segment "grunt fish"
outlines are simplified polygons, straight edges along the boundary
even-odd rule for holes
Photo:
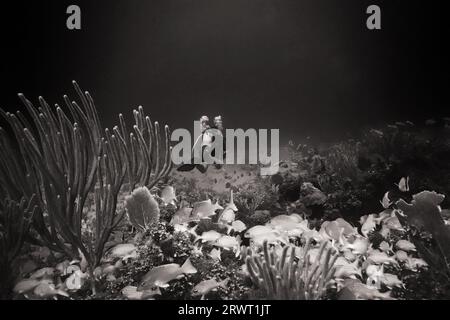
[[[175,193],[175,189],[171,186],[167,186],[161,191],[161,195],[160,197],[165,205],[166,205],[170,204],[174,206],[176,205],[175,203],[177,200]]]
[[[176,263],[162,265],[155,267],[148,272],[142,279],[136,291],[144,291],[150,289],[156,289],[156,287],[160,287],[164,288],[169,286],[168,282],[177,278],[181,277],[186,274],[193,274],[197,272],[197,270],[191,263],[189,257],[181,267]]]

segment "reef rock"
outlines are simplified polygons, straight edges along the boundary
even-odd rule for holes
[[[306,207],[317,206],[321,206],[327,201],[327,197],[322,191],[315,187],[314,187],[312,183],[308,182],[304,182],[301,186],[300,193],[300,200]]]

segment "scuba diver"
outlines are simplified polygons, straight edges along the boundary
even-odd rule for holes
[[[194,155],[191,159],[191,163],[185,164],[180,165],[176,170],[182,172],[187,171],[191,171],[196,168],[198,170],[202,173],[206,172],[208,167],[208,163],[204,160],[205,150],[210,149],[216,137],[215,136],[219,133],[223,140],[223,160],[225,156],[225,143],[223,122],[221,116],[216,116],[214,119],[214,125],[210,128],[209,122],[209,118],[206,116],[202,116],[200,119],[201,135],[197,138],[192,150]],[[222,161],[214,158],[215,156],[215,150],[211,150],[213,151],[207,153],[209,158],[214,162],[216,169],[222,168]],[[195,158],[195,151],[198,147],[198,144],[201,144],[201,160]]]

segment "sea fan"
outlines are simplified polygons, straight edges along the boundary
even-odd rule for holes
[[[132,191],[137,184],[151,187],[168,174],[171,166],[169,139],[169,128],[164,126],[164,135],[160,132],[158,123],[152,124],[141,107],[134,114],[136,124],[131,132],[127,131],[122,115],[120,126],[110,130],[102,128],[93,99],[88,92],[83,92],[76,82],[72,82],[80,99],[81,105],[65,96],[66,112],[59,106],[53,108],[40,96],[39,101],[40,107],[35,107],[23,94],[19,95],[28,112],[28,116],[18,112],[14,114],[0,110],[0,115],[9,125],[9,130],[0,130],[0,149],[5,152],[0,153],[0,192],[7,195],[0,198],[0,211],[8,205],[3,199],[9,199],[19,202],[22,197],[27,201],[35,194],[38,208],[33,212],[32,227],[40,237],[33,237],[32,241],[44,245],[53,251],[62,252],[71,259],[79,259],[80,252],[86,259],[91,273],[99,265],[106,249],[105,245],[125,214],[125,210],[117,208],[118,196],[127,178]],[[95,218],[91,236],[82,237],[82,225],[86,215],[86,201],[93,193],[95,202]],[[92,290],[95,296],[95,282],[92,282]],[[32,234],[28,234],[27,239],[31,238]]]
[[[126,197],[125,201],[125,205],[130,221],[136,228],[143,229],[147,228],[150,225],[159,221],[160,213],[159,207],[157,202],[146,187],[141,187],[134,190],[130,195]]]

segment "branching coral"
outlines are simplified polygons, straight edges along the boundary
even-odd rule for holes
[[[149,117],[145,115],[141,105],[138,109],[133,111],[135,123],[133,126],[133,132],[129,132],[127,128],[122,114],[119,115],[120,126],[114,127],[114,134],[118,137],[123,149],[123,155],[128,167],[127,173],[130,190],[134,190],[137,185],[142,186],[146,186],[150,189],[162,178],[166,176],[170,171],[172,167],[169,126],[165,126],[164,131],[164,145],[161,136],[160,128],[158,122],[152,123]]]
[[[4,156],[4,163],[23,163],[23,170],[26,174],[16,175],[17,180],[7,173],[15,188],[6,187],[10,190],[20,190],[25,197],[29,197],[32,192],[39,195],[40,210],[36,212],[33,223],[43,242],[51,248],[63,252],[73,257],[78,254],[78,249],[81,245],[81,223],[84,204],[88,195],[95,181],[95,176],[98,165],[98,156],[101,150],[100,125],[93,101],[89,93],[83,93],[74,81],[75,88],[82,102],[82,107],[75,102],[71,102],[66,95],[64,99],[70,114],[65,113],[58,105],[54,111],[41,96],[39,99],[40,107],[36,109],[23,95],[19,94],[20,98],[25,105],[33,121],[33,127],[22,114],[2,113],[13,129],[21,157],[14,154]],[[65,242],[72,244],[72,248],[66,247]]]
[[[254,254],[248,249],[246,256],[246,266],[253,282],[262,292],[265,298],[270,299],[293,300],[316,300],[322,298],[332,281],[335,270],[334,264],[337,258],[333,248],[327,246],[327,241],[321,245],[318,256],[311,265],[310,260],[309,249],[312,241],[308,241],[303,251],[302,257],[296,262],[296,252],[295,247],[285,246],[280,254],[276,253],[275,248],[270,248],[265,240],[263,247],[263,255],[261,258],[258,254]]]
[[[99,157],[99,166],[97,172],[97,181],[94,192],[95,206],[95,214],[94,227],[90,237],[86,237],[86,250],[88,254],[86,258],[89,264],[94,268],[99,265],[105,251],[107,251],[106,244],[110,236],[124,216],[125,210],[123,209],[117,213],[117,206],[118,196],[122,186],[126,172],[125,167],[122,163],[119,154],[119,145],[115,137],[113,136],[102,140],[103,157]]]
[[[32,126],[19,111],[15,114],[0,112],[12,127],[17,148],[13,147],[5,130],[0,131],[0,142],[7,152],[0,156],[0,179],[7,198],[17,200],[23,196],[27,201],[36,193],[39,207],[33,216],[33,227],[38,232],[40,241],[53,250],[60,251],[73,258],[78,258],[80,253],[87,260],[90,272],[98,265],[105,251],[105,245],[111,233],[123,216],[124,212],[117,212],[118,195],[127,176],[132,189],[137,184],[153,185],[170,171],[171,164],[168,127],[165,128],[166,146],[161,145],[159,127],[157,123],[153,126],[148,117],[144,117],[143,109],[134,112],[136,123],[133,133],[128,134],[122,116],[120,129],[115,127],[112,134],[107,128],[103,133],[92,97],[88,92],[82,92],[78,85],[74,82],[75,89],[81,101],[81,106],[64,95],[64,100],[69,113],[65,112],[57,105],[53,111],[43,98],[39,97],[40,107],[36,108],[23,95],[19,95],[33,121]],[[84,235],[82,226],[86,213],[85,203],[89,195],[93,190],[95,195],[96,213],[92,229]]]

